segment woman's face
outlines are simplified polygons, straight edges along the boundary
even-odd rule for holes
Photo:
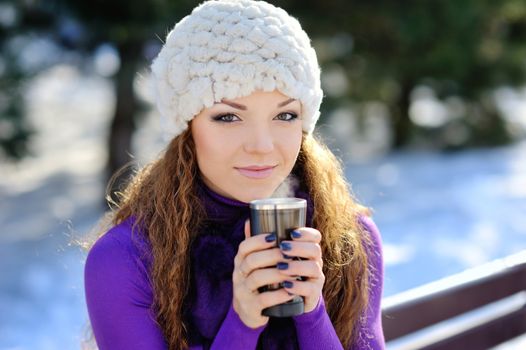
[[[277,91],[269,92],[256,91],[249,96],[230,100],[226,100],[202,111],[192,120],[190,127],[195,144],[198,164],[204,183],[218,194],[244,202],[269,197],[292,170],[299,152],[302,138],[301,105],[299,101],[290,98]]]

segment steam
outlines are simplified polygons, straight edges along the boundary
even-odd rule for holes
[[[271,198],[277,198],[294,197],[295,195],[295,189],[297,188],[298,184],[298,180],[291,174],[289,174],[289,175],[278,187],[271,196]]]

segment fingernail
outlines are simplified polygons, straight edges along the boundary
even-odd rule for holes
[[[283,281],[282,284],[283,287],[286,288],[292,288],[294,284],[292,283],[294,282],[288,281]]]
[[[280,244],[280,248],[284,251],[290,251],[292,248],[291,244],[288,242],[281,242]]]
[[[266,242],[272,242],[276,240],[276,238],[275,234],[270,234],[266,236],[265,239]]]
[[[288,269],[289,266],[287,262],[278,262],[276,266],[278,270],[284,270]]]
[[[294,230],[292,231],[291,232],[291,236],[293,239],[297,239],[301,237],[302,236],[300,232],[295,230]]]

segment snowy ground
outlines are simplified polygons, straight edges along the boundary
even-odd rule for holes
[[[511,147],[487,150],[474,150],[449,155],[424,153],[396,154],[364,164],[347,165],[347,176],[354,185],[354,192],[364,203],[374,209],[374,218],[382,233],[386,267],[385,296],[455,273],[476,265],[526,249],[526,148],[526,142]]]
[[[81,76],[75,69],[60,65],[37,79],[29,92],[31,121],[40,132],[34,143],[35,156],[27,159],[17,166],[0,163],[0,350],[78,349],[86,323],[82,278],[84,254],[72,241],[89,231],[102,211],[100,204],[104,189],[100,175],[105,156],[103,148],[108,115],[112,107],[111,88],[105,79]],[[426,153],[396,154],[364,163],[348,164],[346,171],[358,198],[376,211],[374,217],[383,234],[386,269],[385,292],[386,296],[526,248],[526,143],[506,148],[472,151],[448,155]],[[147,119],[141,133],[135,138],[139,160],[155,154],[159,140],[147,132],[156,126],[154,121]],[[141,147],[153,143],[152,148]]]

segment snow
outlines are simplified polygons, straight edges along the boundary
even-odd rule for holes
[[[106,80],[83,76],[70,66],[58,66],[33,79],[26,96],[29,109],[29,122],[39,131],[32,143],[33,156],[23,160],[20,164],[0,164],[0,349],[26,350],[69,349],[80,348],[80,341],[86,329],[87,321],[83,290],[83,267],[84,253],[74,241],[90,230],[102,212],[101,200],[104,190],[100,175],[103,168],[105,155],[103,146],[108,115],[112,106],[111,85]]]
[[[374,208],[374,219],[382,232],[386,269],[384,297],[409,288],[415,287],[483,263],[524,250],[526,246],[526,222],[524,218],[526,211],[526,143],[522,142],[509,147],[490,149],[473,150],[449,154],[441,154],[421,152],[392,154],[366,163],[347,164],[347,177],[353,185],[354,193],[366,205]]]
[[[109,115],[113,106],[113,94],[110,80],[84,75],[71,66],[59,65],[35,77],[27,93],[30,122],[39,132],[32,143],[34,155],[17,164],[0,164],[0,349],[21,350],[78,349],[87,327],[87,318],[83,290],[83,266],[85,254],[75,241],[91,230],[104,210],[101,203],[105,187],[101,175],[106,155],[104,147]],[[346,165],[346,173],[359,200],[374,209],[374,219],[382,232],[386,270],[384,295],[388,296],[485,262],[523,250],[526,246],[526,143],[519,143],[510,147],[443,154],[417,152],[392,154]],[[161,146],[156,119],[150,115],[144,120],[134,142],[137,160],[144,162],[157,154]]]

